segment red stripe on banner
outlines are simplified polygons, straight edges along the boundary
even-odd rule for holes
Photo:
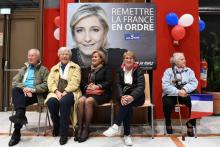
[[[60,21],[61,19],[60,28],[61,26],[60,31],[60,38],[59,45],[62,46],[66,46],[66,29],[67,13],[67,4],[69,3],[73,3],[76,1],[74,0],[60,0]]]
[[[191,111],[191,115],[190,119],[199,118],[211,115],[214,113],[210,112],[197,112],[193,111],[192,113]]]
[[[57,55],[57,51],[59,47],[59,41],[55,39],[54,34],[55,29],[57,28],[54,23],[54,18],[57,16],[59,16],[59,9],[55,8],[47,9],[45,7],[44,11],[43,26],[43,62],[45,66],[49,69],[55,64],[57,63],[58,59]]]

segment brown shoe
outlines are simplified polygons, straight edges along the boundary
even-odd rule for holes
[[[173,131],[172,126],[166,126],[167,135],[168,134],[173,134]]]
[[[194,135],[193,126],[188,122],[186,123],[187,129],[187,135],[190,137],[194,137]]]

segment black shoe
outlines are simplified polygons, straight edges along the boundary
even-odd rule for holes
[[[79,141],[79,137],[75,136],[74,139],[74,141]]]
[[[23,125],[27,124],[28,123],[27,120],[26,116],[19,117],[18,115],[12,115],[14,116],[10,116],[9,119],[11,122],[16,123]]]
[[[83,142],[87,140],[89,136],[89,127],[87,126],[85,127],[84,127],[81,135],[79,139],[78,140],[79,143]]]
[[[172,126],[166,126],[167,135],[168,134],[173,134],[173,131]]]
[[[15,130],[13,133],[11,138],[8,144],[9,146],[13,146],[19,143],[21,136],[20,130],[18,131]]]
[[[81,136],[78,140],[79,143],[85,142],[88,138],[88,136],[84,137],[82,138]]]
[[[76,129],[75,134],[74,141],[79,141],[82,131],[82,127],[80,127]]]
[[[65,136],[61,136],[59,141],[61,146],[62,145],[63,145],[67,143],[68,139],[69,138]]]

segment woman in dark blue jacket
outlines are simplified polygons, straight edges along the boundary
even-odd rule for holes
[[[76,132],[76,136],[75,136],[74,140],[79,142],[83,142],[87,140],[89,133],[89,125],[93,116],[93,109],[94,105],[100,105],[109,102],[111,98],[111,72],[108,68],[104,61],[106,61],[104,52],[100,51],[94,51],[92,55],[91,67],[87,68],[84,68],[80,71],[82,71],[81,75],[82,75],[81,85],[82,97],[80,97],[78,105],[78,126],[79,126]]]
[[[133,113],[132,107],[143,105],[145,101],[145,96],[144,92],[145,86],[145,82],[143,73],[139,66],[135,63],[135,55],[132,51],[128,51],[124,53],[123,58],[123,63],[120,70],[119,71],[117,77],[117,98],[120,104],[120,107],[118,115],[115,120],[113,126],[112,126],[102,134],[109,137],[119,134],[119,127],[122,122],[123,122],[124,128],[124,139],[125,145],[129,145],[129,146],[133,144],[130,135],[130,124],[132,117],[132,111]]]

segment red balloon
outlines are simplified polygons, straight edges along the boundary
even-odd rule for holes
[[[171,34],[174,40],[178,41],[179,40],[183,39],[185,35],[186,32],[184,27],[180,26],[181,25],[176,25],[176,26],[172,28]]]
[[[58,27],[60,27],[60,16],[56,16],[54,19],[54,24]]]

